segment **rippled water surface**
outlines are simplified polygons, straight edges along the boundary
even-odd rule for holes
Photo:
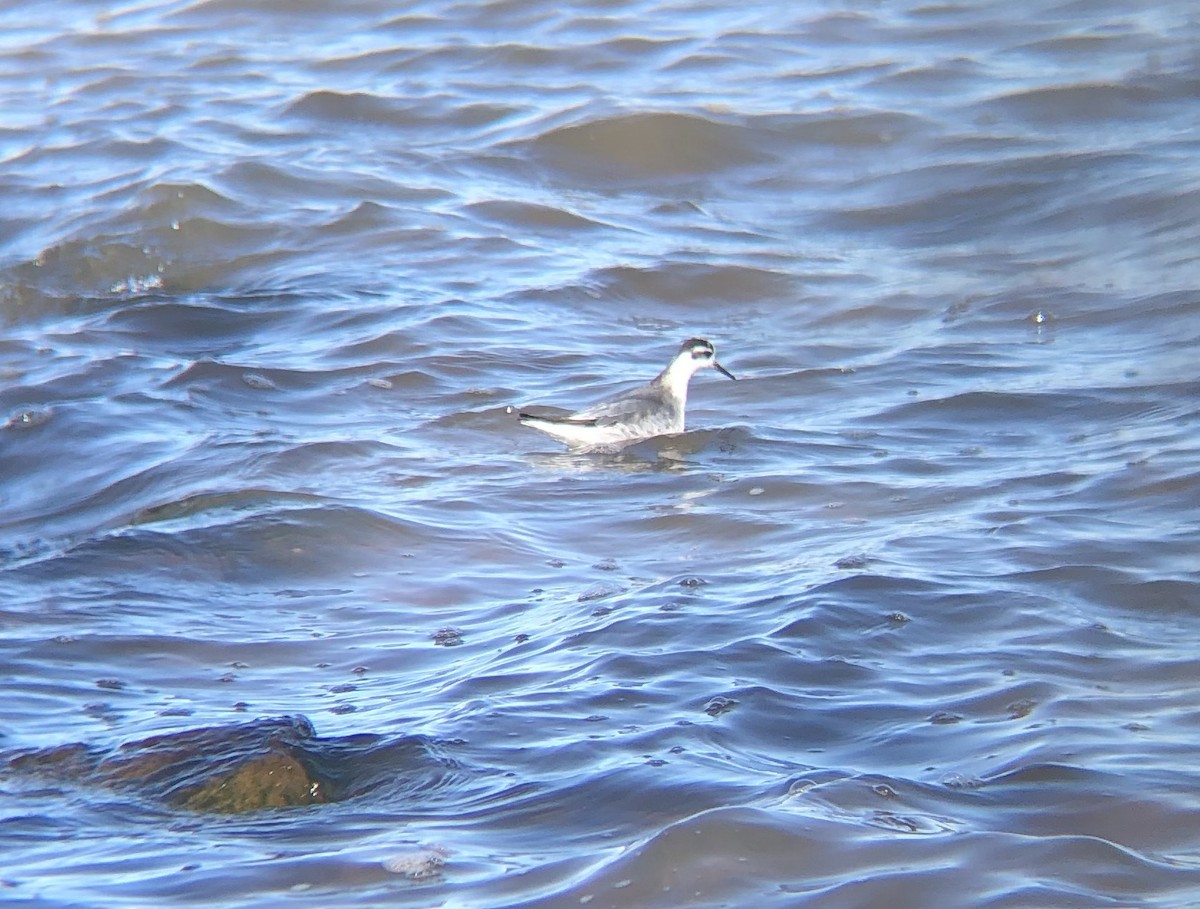
[[[731,3],[687,2],[46,2],[0,10],[0,750],[6,756],[79,742],[99,751],[160,734],[289,715],[309,717],[341,793],[331,803],[233,816],[176,808],[151,792],[8,770],[0,772],[0,892],[10,905],[781,907],[1185,907],[1200,903],[1200,662],[1200,132],[1200,20],[1191,2]],[[508,405],[582,406],[653,376],[688,336],[710,337],[737,384],[705,372],[693,380],[688,432],[609,455],[578,455],[515,423]]]

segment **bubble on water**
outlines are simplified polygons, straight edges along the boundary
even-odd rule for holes
[[[936,711],[928,717],[928,722],[935,725],[949,725],[958,723],[964,718],[960,715],[952,712],[944,711]]]
[[[610,583],[597,583],[590,586],[580,593],[577,598],[578,602],[587,602],[600,599],[621,593],[623,589],[618,585]]]
[[[871,561],[869,557],[863,554],[853,554],[837,559],[834,564],[834,567],[842,570],[859,570],[867,568]]]
[[[48,422],[52,414],[52,410],[48,408],[32,408],[14,412],[6,421],[5,428],[16,429],[28,429],[40,426]]]
[[[163,280],[161,274],[156,273],[142,276],[130,275],[113,283],[110,288],[111,293],[122,295],[135,295],[145,293],[149,291],[161,289],[163,285]]]
[[[433,845],[397,854],[383,861],[382,865],[386,871],[416,881],[440,877],[443,872],[447,858],[452,854],[451,850],[439,845]]]
[[[437,630],[432,636],[432,641],[439,646],[449,647],[462,645],[464,641],[463,632],[457,629],[449,627],[445,627]]]
[[[242,374],[242,381],[249,387],[259,390],[273,390],[277,389],[276,384],[268,377],[259,373],[250,372]]]
[[[957,772],[948,772],[941,777],[940,782],[943,786],[953,789],[973,789],[983,787],[984,781],[978,777],[965,775]]]
[[[1028,716],[1033,712],[1037,705],[1037,701],[1029,698],[1023,698],[1012,702],[1004,708],[1010,719],[1019,719]]]
[[[723,696],[716,696],[709,700],[704,708],[704,712],[710,716],[715,717],[732,710],[739,702],[735,699]]]
[[[793,781],[789,786],[787,794],[791,797],[796,797],[804,794],[817,785],[813,779],[806,778]]]
[[[378,389],[388,390],[394,388],[394,383],[386,378],[372,377],[367,380],[367,384]]]

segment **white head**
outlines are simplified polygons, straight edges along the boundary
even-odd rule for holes
[[[707,340],[698,338],[692,338],[683,342],[677,355],[671,367],[685,369],[688,377],[701,369],[708,368],[713,368],[732,380],[737,379],[734,375],[718,363],[715,357],[715,346]]]

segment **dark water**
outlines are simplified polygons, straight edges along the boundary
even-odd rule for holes
[[[342,772],[373,781],[333,804],[229,818],[174,809],[148,795],[10,774],[0,776],[1,895],[11,905],[401,906],[1182,907],[1200,903],[1199,689],[1200,577],[1200,18],[1190,2],[726,3],[99,3],[56,0],[0,10],[0,750],[84,742],[101,749],[158,733],[304,713],[324,737],[380,736],[389,746],[339,750]],[[739,383],[697,376],[686,435],[644,443],[618,457],[568,455],[506,414],[507,404],[581,406],[654,374],[690,335],[711,338]]]

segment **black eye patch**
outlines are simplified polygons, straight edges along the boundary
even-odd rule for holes
[[[709,348],[696,348],[692,350],[692,355],[694,359],[707,358],[711,357],[713,354],[713,350]]]

